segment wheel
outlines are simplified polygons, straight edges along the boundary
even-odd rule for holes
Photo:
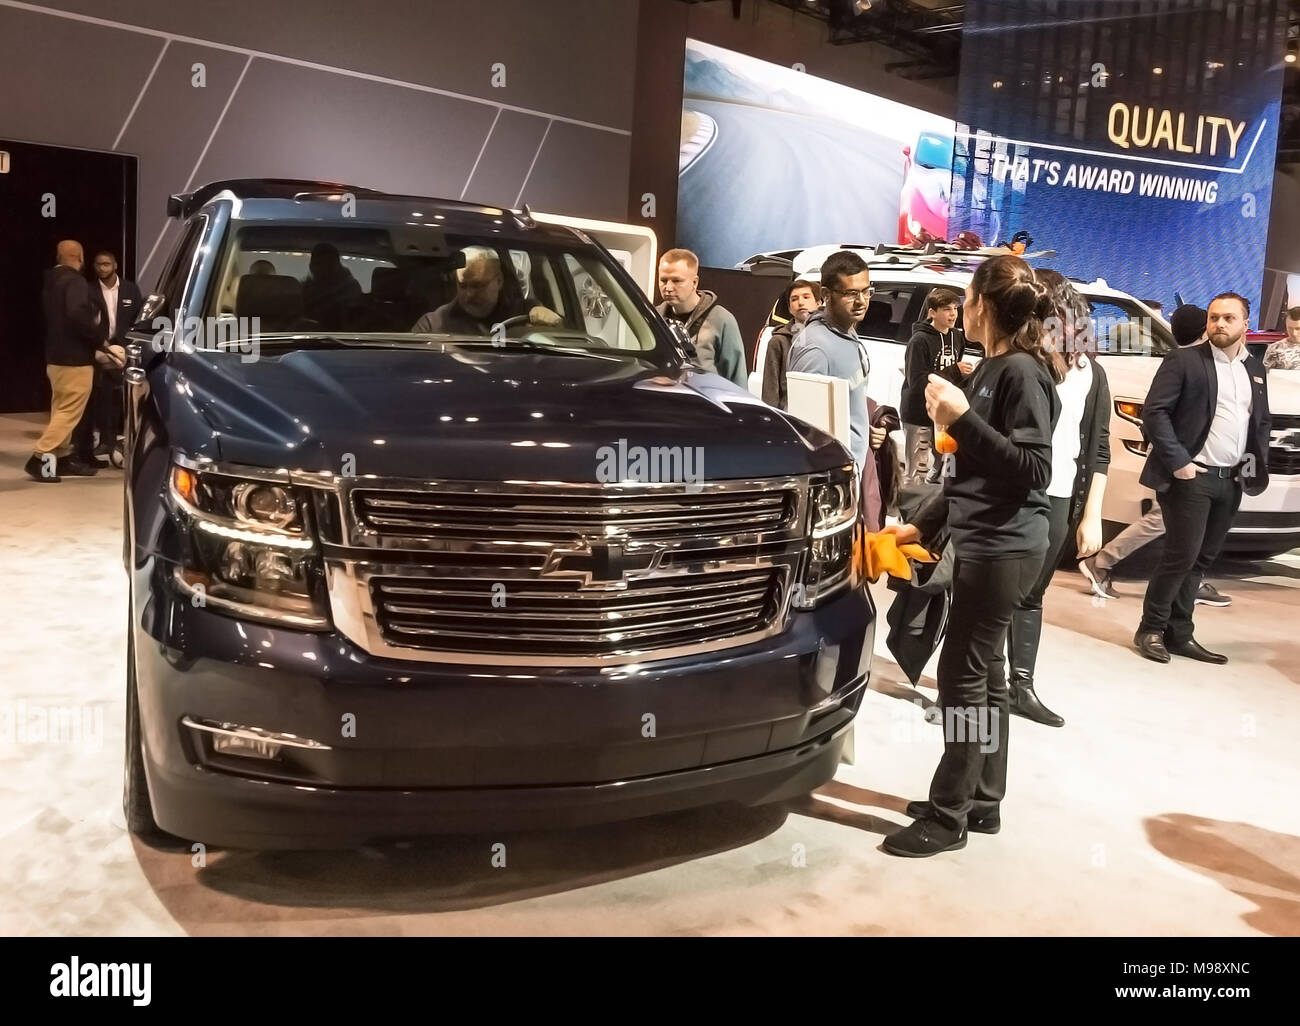
[[[128,831],[144,839],[155,839],[167,836],[159,828],[154,818],[148,792],[144,765],[135,667],[134,634],[131,611],[132,601],[128,598],[128,642],[126,684],[125,755],[123,797],[123,809]]]

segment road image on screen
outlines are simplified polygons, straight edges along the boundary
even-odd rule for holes
[[[843,242],[860,245],[946,238],[954,122],[929,112],[701,42],[687,40],[680,148],[677,243],[696,252],[704,266],[729,268],[760,252]]]

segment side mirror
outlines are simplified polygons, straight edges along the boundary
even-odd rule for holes
[[[164,307],[166,303],[166,297],[160,294],[150,294],[142,304],[133,328],[147,328]]]

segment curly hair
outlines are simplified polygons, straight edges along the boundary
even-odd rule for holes
[[[1062,375],[1069,369],[1082,367],[1084,355],[1095,355],[1096,349],[1095,328],[1090,304],[1064,275],[1054,269],[1036,269],[1037,280],[1047,288],[1053,309],[1052,313],[1044,322],[1043,348],[1060,368]]]

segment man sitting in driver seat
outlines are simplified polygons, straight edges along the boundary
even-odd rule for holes
[[[488,247],[469,247],[464,250],[466,258],[465,267],[457,269],[457,293],[453,300],[422,316],[411,329],[413,333],[423,333],[480,336],[492,336],[494,325],[516,317],[527,317],[529,323],[535,325],[555,325],[561,322],[560,316],[542,305],[530,306],[518,287],[508,287],[515,282],[507,282],[498,254]]]

